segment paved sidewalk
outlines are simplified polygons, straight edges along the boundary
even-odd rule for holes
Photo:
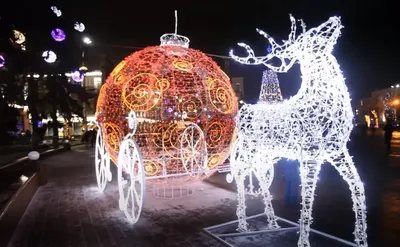
[[[202,232],[202,228],[236,219],[236,197],[234,193],[217,188],[207,183],[199,182],[193,186],[195,194],[185,199],[168,200],[155,198],[149,191],[146,195],[142,216],[138,223],[132,226],[126,221],[123,214],[118,207],[118,190],[115,181],[108,185],[104,193],[99,192],[96,185],[93,163],[93,150],[81,148],[48,158],[45,162],[49,164],[49,183],[39,189],[19,225],[8,247],[36,246],[41,247],[65,247],[132,246],[138,247],[155,246],[183,246],[187,247],[198,246],[221,246],[221,244]],[[263,208],[253,205],[250,213],[260,213]],[[116,181],[116,172],[114,167],[114,179]],[[260,204],[256,200],[254,204]]]
[[[185,199],[170,200],[156,199],[150,191],[146,195],[144,209],[140,221],[134,226],[128,224],[118,206],[118,192],[116,184],[116,170],[113,165],[114,181],[108,185],[104,193],[99,192],[96,185],[93,166],[94,160],[93,149],[89,150],[81,147],[46,159],[50,179],[48,184],[40,188],[21,221],[18,229],[8,247],[38,246],[43,247],[49,246],[53,247],[126,246],[144,247],[149,246],[221,246],[221,244],[201,232],[203,228],[236,219],[236,186],[225,183],[225,175],[217,175],[211,178],[209,183],[200,182],[194,185],[195,194]],[[395,134],[393,142],[393,153],[387,157],[384,153],[383,138],[380,133],[370,134],[355,136],[349,146],[362,179],[365,185],[367,202],[369,247],[386,247],[396,246],[400,241],[400,134]],[[323,165],[316,193],[313,216],[314,220],[312,227],[353,242],[354,218],[349,190],[346,184],[331,166]],[[278,166],[271,190],[275,199],[274,206],[277,215],[297,222],[299,215],[299,207],[292,209],[282,206],[283,186]],[[247,215],[254,215],[264,211],[260,200],[250,199],[247,204]]]

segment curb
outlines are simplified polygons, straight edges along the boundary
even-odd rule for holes
[[[39,177],[37,173],[34,173],[14,194],[4,207],[0,213],[0,231],[2,236],[0,239],[0,246],[6,246],[11,239],[18,225],[20,220],[24,214],[27,208],[39,187]]]
[[[28,178],[26,182],[21,185],[8,201],[3,208],[0,208],[0,231],[2,236],[0,239],[0,246],[6,246],[11,239],[14,233],[18,226],[20,219],[21,219],[40,185],[41,180],[39,172],[36,172]],[[83,144],[74,144],[76,145],[65,146],[55,149],[50,149],[40,153],[40,160],[42,160],[46,157],[66,151],[70,151],[72,146],[78,146]],[[28,156],[25,156],[14,161],[4,166],[0,167],[0,171],[3,169],[12,169],[20,166],[17,165],[27,166],[27,164],[33,162],[28,159]]]
[[[71,150],[65,147],[60,147],[56,149],[50,149],[42,152],[41,151],[39,160],[42,160],[43,158],[53,154],[55,154],[62,151],[67,151]],[[0,171],[3,169],[8,168],[20,163],[29,161],[28,156],[25,156],[15,160],[10,163],[0,167]],[[75,144],[70,146],[71,147],[79,146],[80,145],[85,145],[80,143],[79,144]]]

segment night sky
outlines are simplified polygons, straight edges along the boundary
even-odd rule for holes
[[[230,49],[240,52],[241,48],[236,46],[236,42],[247,42],[259,55],[266,54],[267,41],[254,30],[259,28],[269,33],[278,40],[285,39],[290,30],[289,12],[296,18],[303,18],[309,28],[320,24],[333,15],[341,15],[344,28],[334,51],[346,78],[351,97],[355,100],[367,95],[371,90],[387,87],[396,82],[400,82],[399,18],[400,4],[395,1],[330,1],[315,0],[303,1],[290,0],[274,1],[264,0],[254,1],[248,0],[157,1],[141,1],[125,0],[101,1],[66,0],[62,1],[41,1],[40,5],[32,1],[16,1],[1,4],[0,15],[2,23],[12,23],[16,28],[25,32],[39,39],[48,39],[48,31],[61,23],[51,11],[50,6],[55,5],[63,11],[64,22],[72,23],[76,20],[82,21],[86,26],[88,34],[93,38],[93,52],[107,48],[108,53],[113,53],[113,45],[134,46],[141,47],[159,44],[159,37],[165,33],[174,31],[174,10],[178,9],[178,33],[189,37],[191,41],[190,47],[214,54],[227,55]],[[253,67],[239,65],[232,60],[230,70],[231,76],[245,76],[245,99],[253,102],[258,96],[263,66]],[[297,93],[300,83],[299,69],[296,65],[287,75],[279,75],[282,92],[286,98]],[[128,49],[123,51],[119,48],[117,56],[127,56],[132,51]],[[111,58],[114,54],[108,54]]]

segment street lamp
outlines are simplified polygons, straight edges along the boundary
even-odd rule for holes
[[[85,129],[86,132],[87,130],[87,119],[86,104],[87,103],[83,102],[83,122]],[[81,65],[80,70],[81,72],[85,72],[88,70],[84,63],[85,57],[85,53],[84,48],[85,47],[81,46],[82,54],[82,67]],[[92,40],[89,37],[85,36],[82,39],[82,41],[84,45],[88,45],[92,44]],[[83,80],[82,85],[82,87],[86,89],[85,80]]]
[[[82,40],[85,44],[89,44],[88,45],[92,43],[92,40],[88,37],[87,36],[83,38]]]

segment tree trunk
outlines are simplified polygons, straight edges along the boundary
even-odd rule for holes
[[[58,148],[59,146],[59,136],[58,129],[59,123],[57,119],[57,108],[55,104],[53,104],[51,112],[51,116],[53,124],[52,128],[53,130],[53,148]]]
[[[34,80],[35,79],[31,76],[28,80],[28,94],[27,101],[30,115],[31,115],[32,134],[32,138],[31,142],[32,146],[32,150],[36,150],[36,152],[39,148],[40,140],[40,135],[38,132],[38,123],[40,120],[37,108],[38,94],[38,81]]]

